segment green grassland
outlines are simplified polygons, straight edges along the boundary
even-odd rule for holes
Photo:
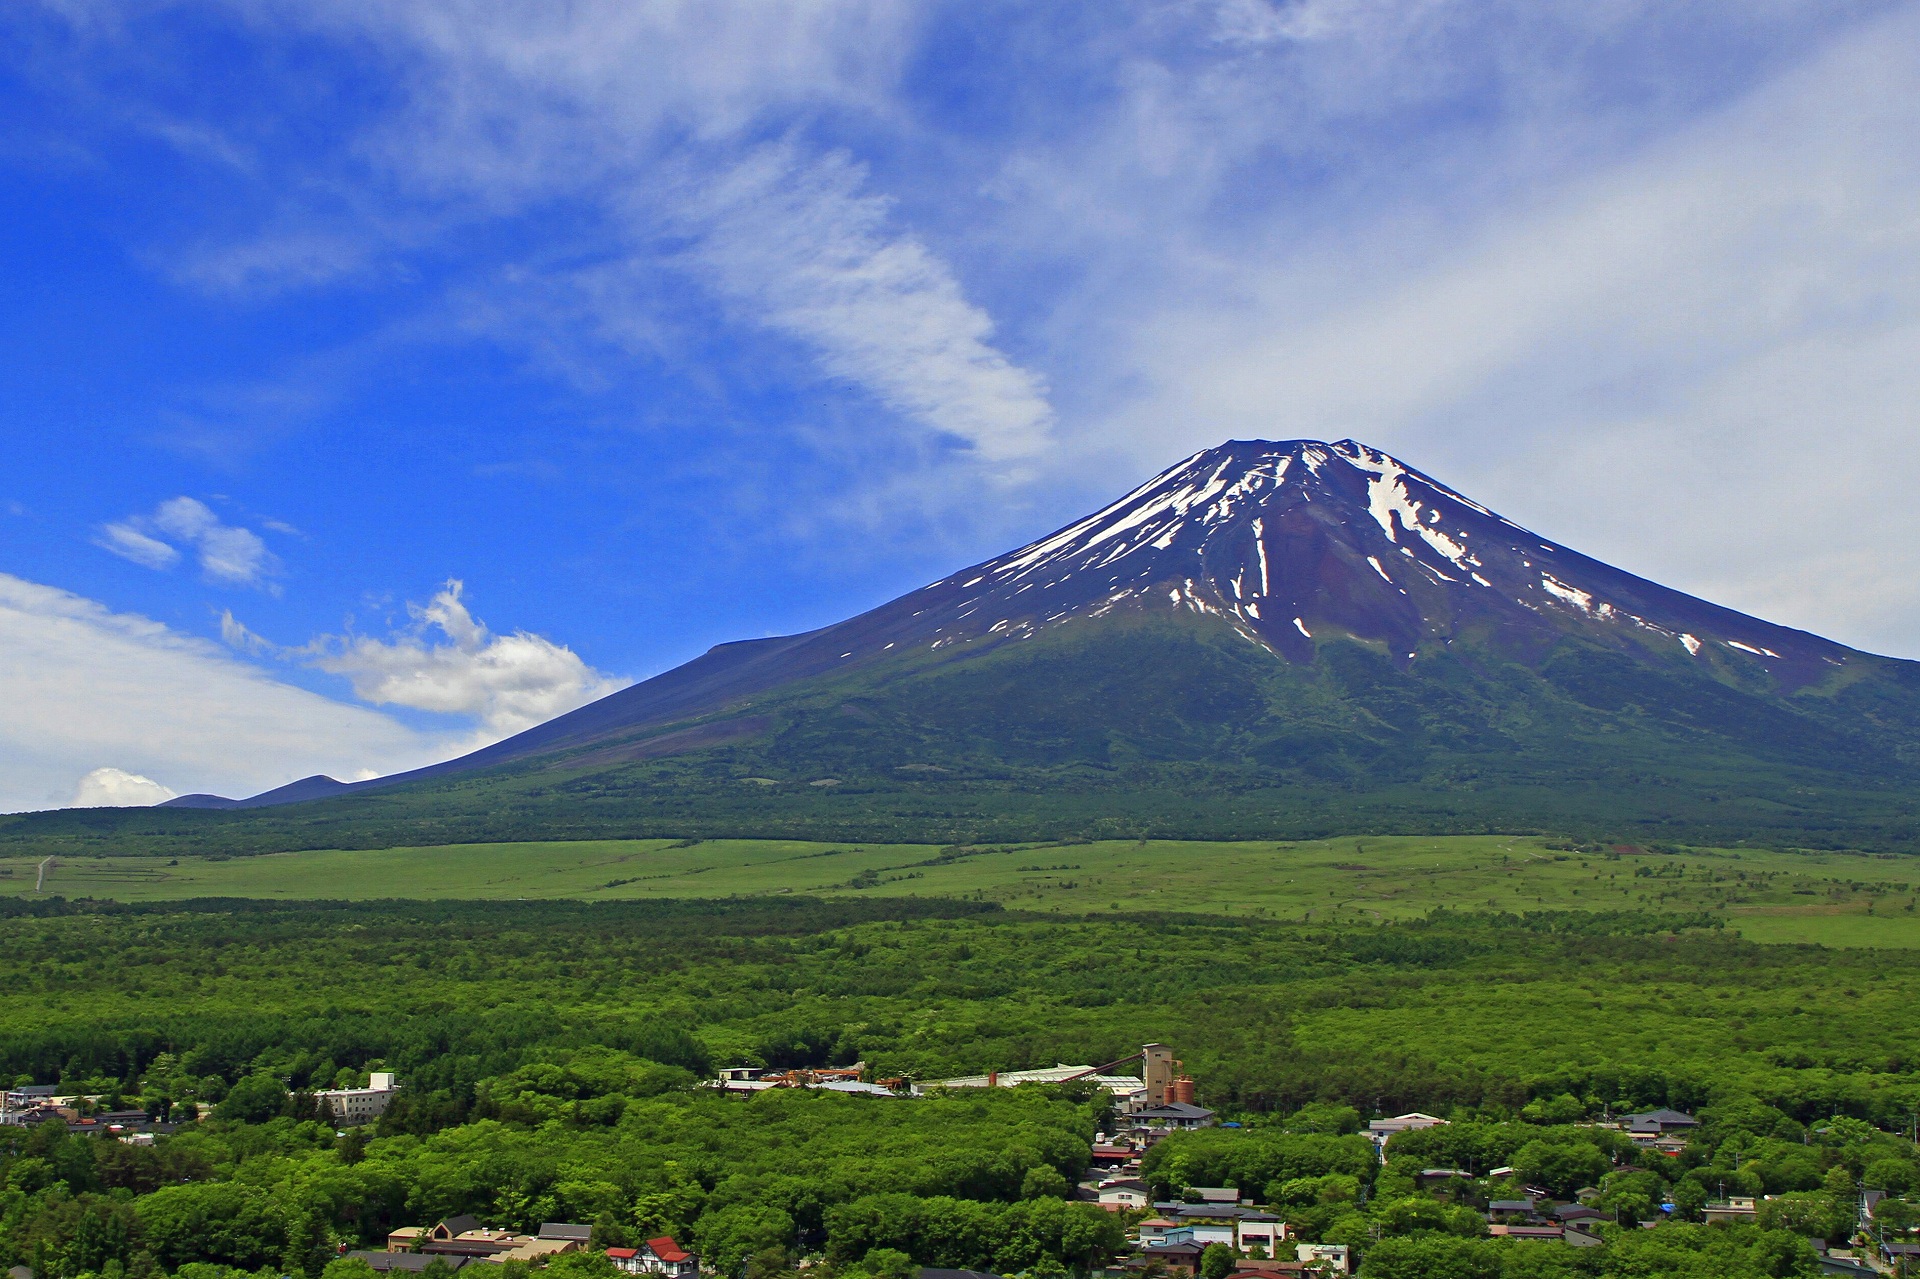
[[[1167,911],[1352,922],[1414,918],[1433,910],[1712,910],[1750,940],[1920,949],[1920,859],[1888,855],[1696,849],[1580,848],[1529,836],[1349,837],[1307,842],[1117,841],[972,847],[737,840],[647,840],[480,844],[219,857],[58,859],[47,871],[43,895],[157,902],[210,896],[270,899],[614,900],[772,895],[961,897],[1034,912]],[[0,893],[33,894],[37,863],[0,858]]]

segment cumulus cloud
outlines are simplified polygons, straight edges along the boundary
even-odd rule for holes
[[[176,792],[150,778],[114,767],[103,767],[92,770],[81,779],[69,806],[79,808],[153,806],[176,797]]]
[[[190,637],[143,616],[114,612],[99,603],[58,589],[0,573],[0,757],[0,812],[59,807],[75,801],[77,780],[108,767],[172,791],[249,795],[319,772],[344,779],[400,771],[444,759],[456,746],[455,735],[421,732],[373,709],[350,706],[272,678],[213,642]]]
[[[623,688],[630,682],[599,672],[566,647],[531,633],[495,634],[471,614],[463,599],[463,583],[452,579],[425,605],[409,605],[413,626],[384,640],[363,636],[325,637],[300,650],[280,650],[326,672],[348,678],[357,697],[376,705],[396,705],[435,713],[474,717],[481,728],[472,748],[498,740]],[[267,643],[229,617],[222,624],[228,642],[258,652]]]
[[[168,569],[180,560],[182,545],[195,553],[204,575],[211,581],[273,589],[271,578],[280,572],[280,562],[259,535],[247,528],[225,524],[206,503],[183,495],[160,503],[150,516],[137,516],[102,526],[94,540],[95,544],[121,557],[153,569]]]

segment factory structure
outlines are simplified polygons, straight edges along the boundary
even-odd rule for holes
[[[1061,1084],[1083,1082],[1105,1089],[1115,1098],[1118,1123],[1149,1139],[1171,1132],[1212,1126],[1215,1113],[1196,1104],[1194,1079],[1182,1071],[1182,1064],[1167,1045],[1151,1042],[1136,1054],[1097,1066],[1060,1064],[1050,1068],[989,1073],[943,1080],[928,1086],[948,1089],[1014,1087],[1024,1083]],[[1140,1064],[1140,1076],[1113,1073],[1136,1062]]]

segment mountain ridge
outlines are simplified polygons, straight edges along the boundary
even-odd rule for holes
[[[259,823],[284,812],[287,841],[373,838],[361,825],[467,839],[505,832],[810,832],[864,838],[1058,837],[1080,830],[1263,833],[1353,828],[1655,830],[1905,848],[1920,779],[1920,664],[1871,655],[1674,591],[1542,538],[1395,458],[1356,441],[1233,441],[1192,455],[1085,518],[833,625],[797,635],[718,645],[700,658],[467,756],[369,783],[308,779],[196,819]]]

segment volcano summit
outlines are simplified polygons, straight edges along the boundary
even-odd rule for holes
[[[1085,519],[844,622],[802,635],[721,645],[697,660],[459,760],[353,787],[316,778],[255,799],[252,831],[276,845],[608,834],[775,834],[952,841],[1137,834],[1260,837],[1352,831],[1542,829],[1592,836],[1908,848],[1920,784],[1920,664],[1874,656],[1674,592],[1545,540],[1387,454],[1356,441],[1234,441],[1192,456]],[[125,816],[156,836],[210,813]],[[48,814],[14,828],[48,833],[64,819]],[[192,796],[176,806],[234,804]]]

